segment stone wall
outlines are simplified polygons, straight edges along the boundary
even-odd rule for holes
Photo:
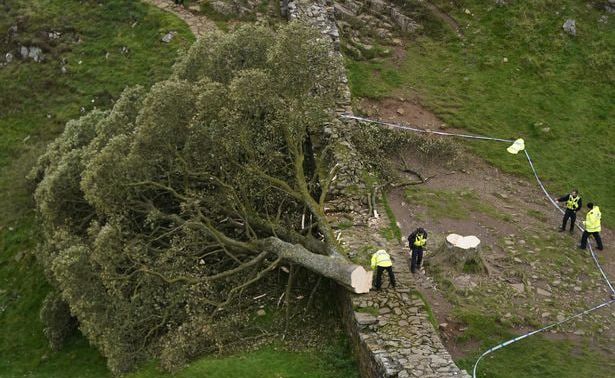
[[[382,290],[360,295],[354,295],[340,289],[340,301],[345,327],[352,340],[358,359],[362,377],[422,377],[426,378],[445,377],[470,377],[467,373],[459,369],[441,341],[436,330],[430,321],[428,309],[416,290],[417,278],[409,271],[408,252],[396,241],[385,240],[380,231],[388,226],[389,221],[386,217],[370,218],[355,215],[353,222],[356,226],[340,232],[340,240],[346,249],[365,254],[365,256],[356,256],[365,261],[373,251],[379,248],[386,249],[392,257],[397,284],[395,289],[388,287],[388,277],[384,273]],[[384,213],[384,209],[379,208],[377,212]],[[365,251],[366,247],[373,249]]]
[[[333,53],[339,57],[341,62],[340,41],[340,34],[336,23],[333,4],[332,0],[317,0],[313,1],[303,0],[288,0],[285,6],[282,2],[282,13],[286,12],[288,20],[299,20],[311,25],[317,29],[331,41]],[[350,93],[347,77],[344,73],[341,79],[340,97],[338,101],[338,112],[351,112]]]
[[[361,165],[358,154],[350,140],[347,131],[353,125],[337,120],[323,129],[323,136],[333,147],[332,151],[333,155],[332,159],[338,164],[336,179],[331,183],[330,198],[335,199],[329,203],[329,207],[333,207],[339,210],[343,210],[351,208],[358,198],[362,197],[361,193],[365,191],[365,186],[362,182],[362,173],[364,169]],[[332,0],[289,0],[285,3],[281,2],[282,12],[286,12],[288,19],[301,21],[313,26],[322,33],[325,38],[331,42],[331,53],[338,57],[339,64],[344,64],[340,50],[340,37],[335,17],[333,4]],[[339,96],[337,102],[337,114],[352,114],[351,95],[345,70],[341,69],[343,73],[340,81]]]
[[[372,218],[363,210],[354,213],[354,226],[338,236],[347,249],[354,251],[365,250],[364,246],[376,245],[385,247],[394,259],[398,285],[397,289],[387,289],[362,295],[353,295],[343,288],[339,288],[339,301],[345,326],[358,358],[362,377],[425,377],[470,377],[458,368],[440,340],[436,331],[428,319],[428,310],[414,289],[415,282],[405,261],[404,252],[397,243],[390,243],[381,237],[379,230],[388,226],[386,218]],[[281,0],[281,12],[291,20],[300,20],[316,27],[331,41],[332,52],[341,58],[340,37],[335,18],[335,9],[332,0]],[[344,128],[352,127],[352,123],[337,122],[325,128],[324,133],[335,145],[335,161],[341,166],[335,190],[342,191],[351,183],[356,187],[362,179],[358,156],[353,146],[345,137]],[[347,79],[344,74],[337,112],[351,113],[350,92]],[[358,192],[365,192],[365,187],[359,184]],[[368,231],[364,227],[356,226],[357,222],[366,226]],[[382,2],[371,1],[377,5]]]

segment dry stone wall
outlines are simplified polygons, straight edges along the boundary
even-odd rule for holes
[[[389,221],[386,217],[371,218],[363,217],[354,217],[353,223],[360,226],[340,231],[340,240],[349,251],[364,251],[364,260],[372,251],[365,253],[366,247],[387,249],[392,258],[397,284],[395,289],[388,287],[388,276],[383,274],[383,290],[361,295],[354,295],[344,292],[340,294],[346,328],[353,339],[355,349],[359,355],[362,377],[422,377],[426,378],[445,377],[470,377],[465,371],[459,369],[444,346],[429,318],[427,307],[416,290],[418,278],[409,271],[409,255],[406,249],[397,242],[384,239],[379,231],[387,227]],[[378,209],[382,214],[385,209]]]
[[[333,152],[333,160],[337,162],[338,168],[336,178],[332,183],[330,193],[331,197],[338,199],[329,204],[339,210],[348,210],[356,204],[357,195],[361,196],[365,189],[361,179],[363,170],[358,154],[348,136],[348,128],[352,126],[348,123],[338,120],[324,128],[324,138],[329,139],[329,144],[334,145]],[[291,0],[286,2],[281,2],[282,13],[291,21],[295,20],[307,23],[320,30],[324,37],[331,42],[331,53],[337,56],[339,64],[343,64],[342,55],[340,51],[340,36],[335,17],[333,2],[329,0]],[[342,75],[340,81],[339,96],[337,102],[337,114],[345,113],[352,114],[351,101],[351,95],[345,70],[341,69]]]
[[[353,227],[339,235],[341,241],[351,251],[365,250],[365,246],[374,245],[384,246],[394,258],[398,287],[362,295],[353,295],[342,289],[339,293],[345,325],[353,340],[354,348],[358,355],[362,377],[421,377],[425,378],[444,377],[470,377],[456,366],[428,318],[428,310],[414,289],[415,281],[410,272],[402,248],[396,243],[389,243],[380,236],[379,229],[386,228],[387,219],[383,218],[371,218],[362,211],[362,218],[369,231],[362,227]],[[300,20],[316,27],[331,41],[332,53],[340,55],[340,37],[335,18],[335,7],[332,1],[283,0],[281,4],[282,14],[293,20]],[[357,165],[358,157],[351,143],[344,139],[343,127],[352,127],[351,124],[341,122],[326,128],[325,132],[337,145],[335,159],[341,167],[338,189],[343,190],[344,186],[361,181],[360,169]],[[338,105],[339,111],[350,113],[350,92],[345,75],[342,81],[343,87]],[[382,2],[371,2],[377,5]]]

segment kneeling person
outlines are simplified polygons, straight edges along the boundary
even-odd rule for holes
[[[380,290],[382,282],[382,274],[385,269],[388,273],[390,285],[393,289],[396,285],[395,278],[392,268],[392,261],[388,253],[384,250],[379,250],[372,255],[371,262],[371,266],[372,270],[376,269],[376,277],[375,286],[376,290]]]

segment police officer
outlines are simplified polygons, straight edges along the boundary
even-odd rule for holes
[[[559,202],[566,202],[566,209],[564,215],[562,226],[559,230],[561,232],[565,231],[568,218],[571,222],[570,227],[570,233],[573,233],[576,219],[576,214],[578,210],[582,207],[582,202],[581,198],[578,193],[577,189],[573,189],[570,193],[561,197],[556,200]]]
[[[588,237],[591,235],[593,235],[596,241],[598,250],[603,250],[603,246],[602,241],[600,236],[601,226],[601,213],[599,207],[594,205],[594,204],[590,202],[586,205],[590,210],[586,215],[586,219],[583,223],[586,230],[582,233],[581,243],[579,247],[581,249],[586,249]]]
[[[395,288],[396,284],[395,277],[392,268],[392,261],[390,256],[385,250],[381,249],[372,255],[371,262],[371,266],[372,270],[376,269],[376,277],[375,286],[376,290],[380,290],[382,282],[382,273],[385,269],[388,274],[390,285],[391,287]]]
[[[411,251],[411,272],[416,273],[417,269],[420,269],[422,262],[423,257],[424,249],[427,239],[427,232],[422,228],[417,228],[414,232],[409,235],[408,238],[409,247]]]

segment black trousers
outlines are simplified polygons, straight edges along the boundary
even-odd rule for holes
[[[391,287],[395,287],[396,285],[395,277],[391,266],[387,267],[385,267],[377,266],[376,273],[375,289],[380,289],[382,282],[382,274],[384,270],[386,270],[388,274],[390,285]]]
[[[421,248],[415,248],[417,249],[412,249],[411,258],[411,263],[410,268],[412,273],[415,273],[417,269],[421,266],[423,258],[423,249]]]
[[[565,212],[563,219],[563,223],[561,229],[565,231],[568,219],[572,220],[571,221],[570,227],[570,231],[573,231],[575,225],[576,217],[576,211],[570,209],[566,209]]]
[[[600,234],[599,232],[592,232],[584,231],[582,235],[580,248],[584,250],[587,246],[588,239],[590,235],[594,236],[594,237],[596,241],[598,250],[602,250],[603,246]]]

